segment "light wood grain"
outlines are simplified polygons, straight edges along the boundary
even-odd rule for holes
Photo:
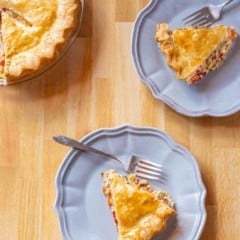
[[[155,127],[167,132],[179,143],[188,148],[197,159],[208,193],[206,201],[208,215],[207,223],[200,240],[232,240],[239,239],[240,233],[240,212],[239,208],[240,188],[240,113],[228,117],[220,118],[205,117],[201,118],[191,118],[180,115],[161,102],[154,99],[148,88],[140,80],[133,66],[130,50],[131,36],[134,21],[140,9],[147,4],[148,0],[87,0],[81,32],[71,48],[58,64],[47,73],[32,81],[0,89],[0,240],[52,240],[61,239],[57,218],[53,208],[55,197],[55,189],[54,182],[57,169],[68,150],[52,141],[53,134],[61,133],[79,139],[88,133],[102,127],[113,127],[126,123],[138,126],[146,126]]]

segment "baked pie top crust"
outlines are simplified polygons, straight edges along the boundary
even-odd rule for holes
[[[45,66],[54,61],[66,45],[71,35],[77,26],[80,12],[80,1],[76,0],[21,0],[2,0],[0,3],[0,13],[1,17],[0,26],[1,30],[0,47],[0,78],[4,78],[8,81],[19,79],[33,73],[37,72],[45,67]]]

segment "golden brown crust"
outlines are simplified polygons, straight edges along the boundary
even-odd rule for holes
[[[191,79],[196,79],[195,73],[199,72],[206,65],[208,58],[212,55],[214,51],[223,47],[225,43],[230,41],[231,43],[235,40],[237,36],[237,32],[233,29],[227,26],[221,25],[210,28],[198,27],[200,28],[188,27],[189,28],[176,29],[170,32],[168,24],[165,23],[157,25],[156,37],[155,37],[163,54],[165,55],[167,63],[174,71],[178,79],[186,80],[190,84],[192,83]],[[207,72],[203,73],[206,74]]]
[[[122,176],[112,169],[103,173],[104,184],[103,191],[106,196],[117,226],[119,235],[119,240],[150,240],[155,234],[164,230],[166,226],[168,219],[175,214],[175,210],[173,208],[173,202],[167,193],[163,191],[154,191],[152,187],[145,181],[140,181],[134,176],[136,175]]]
[[[55,60],[66,46],[71,35],[78,23],[80,8],[80,2],[77,0],[44,0],[40,1],[36,0],[32,0],[25,4],[26,1],[22,0],[15,1],[2,1],[0,4],[0,8],[2,8],[2,22],[1,26],[2,36],[5,54],[5,62],[4,73],[7,80],[16,80],[33,73],[40,71],[47,65]],[[19,17],[13,16],[7,11],[4,9],[9,9],[18,15]]]

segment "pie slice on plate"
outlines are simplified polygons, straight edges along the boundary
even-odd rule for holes
[[[43,69],[51,63],[53,63],[67,45],[71,36],[77,27],[81,5],[79,0],[30,0],[26,2],[25,0],[2,0],[0,3],[0,81],[15,81],[31,74],[35,74]]]
[[[195,28],[193,27],[181,28],[173,30],[173,31],[169,29],[169,25],[165,23],[157,25],[156,35],[155,38],[159,45],[161,52],[165,55],[168,66],[172,68],[178,79],[185,80],[188,84],[192,84],[202,79],[207,73],[216,69],[222,64],[232,47],[234,42],[237,38],[238,34],[236,30],[228,26],[221,25],[210,27],[212,28],[200,27]]]
[[[104,183],[103,186],[103,191],[106,197],[114,218],[118,230],[119,240],[149,240],[156,234],[164,230],[170,217],[176,214],[173,207],[173,203],[169,195],[163,191],[154,191],[152,187],[145,181],[140,181],[132,174],[128,176],[122,176],[114,170],[108,170],[102,174]]]

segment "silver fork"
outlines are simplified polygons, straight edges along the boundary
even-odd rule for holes
[[[76,149],[93,153],[115,160],[123,165],[124,168],[126,172],[131,173],[135,173],[136,175],[137,176],[142,178],[156,180],[160,180],[164,178],[164,176],[163,167],[160,165],[151,161],[143,159],[138,156],[133,155],[128,157],[129,156],[125,156],[117,157],[113,155],[94,148],[70,138],[65,136],[59,135],[53,136],[53,138],[56,142],[57,142],[64,145],[75,148]]]
[[[220,4],[216,5],[210,4],[200,9],[186,17],[182,19],[185,25],[190,25],[195,27],[200,26],[204,26],[208,27],[218,20],[219,18],[220,20],[221,13],[224,7],[233,1],[235,0],[228,0]]]

